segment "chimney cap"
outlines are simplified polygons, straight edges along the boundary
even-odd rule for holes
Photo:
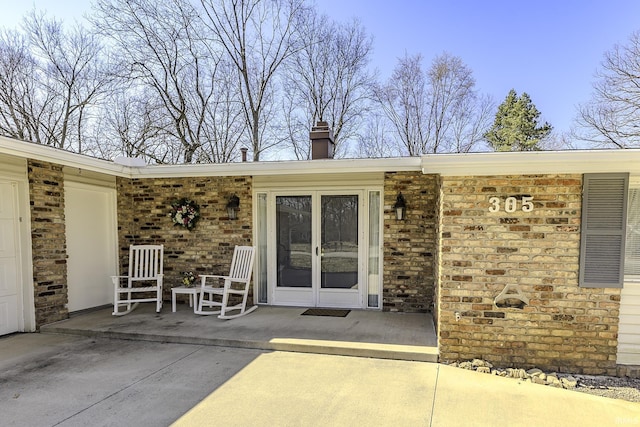
[[[333,158],[335,145],[333,132],[329,127],[328,123],[323,121],[318,121],[316,125],[312,129],[309,135],[312,147],[312,159],[322,159]]]
[[[315,126],[312,127],[312,130],[316,130],[329,129],[329,127],[328,122],[324,121],[318,121]]]
[[[334,137],[332,129],[330,129],[328,123],[324,121],[318,121],[316,125],[312,127],[312,129],[310,133],[310,137],[311,141],[317,140],[328,139],[331,144],[334,144]]]

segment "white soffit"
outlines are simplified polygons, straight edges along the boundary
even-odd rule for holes
[[[422,172],[426,174],[439,174],[445,176],[471,176],[553,174],[628,172],[635,174],[640,173],[640,149],[628,149],[624,150],[583,150],[561,151],[507,152],[436,154],[422,156]]]

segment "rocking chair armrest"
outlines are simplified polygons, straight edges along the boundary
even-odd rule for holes
[[[202,278],[218,278],[225,279],[229,276],[215,275],[208,275],[200,274],[202,275],[198,275]]]
[[[227,276],[217,275],[199,275],[201,279],[201,283],[204,287],[207,280],[208,279],[214,279],[223,280],[227,280],[228,278]]]
[[[246,279],[242,278],[233,278],[228,276],[218,275],[200,275],[201,279],[202,278],[201,282],[201,286],[208,286],[204,283],[206,283],[206,279],[215,279],[224,280],[225,282],[225,286],[229,285],[234,282],[241,283],[247,282],[246,281]]]
[[[227,278],[226,276],[216,275],[199,275],[201,279],[199,287],[203,289],[206,288],[218,288],[221,286],[219,281],[213,280],[214,283],[210,284],[208,284],[206,279],[214,279],[225,280],[225,282]],[[212,282],[211,280],[208,282]]]

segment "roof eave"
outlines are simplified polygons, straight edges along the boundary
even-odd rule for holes
[[[428,155],[422,156],[422,172],[426,174],[438,174],[444,176],[473,176],[506,175],[557,174],[570,174],[623,172],[640,173],[640,149],[627,149],[623,150],[583,150],[559,151],[505,152],[443,154]]]
[[[238,162],[218,164],[156,165],[150,165],[138,167],[125,165],[62,150],[47,146],[13,139],[0,136],[0,153],[19,157],[45,161],[75,168],[128,178],[159,178],[182,177],[215,176],[247,176],[288,175],[318,173],[357,173],[399,171],[421,171],[421,160],[417,157],[386,158],[380,159],[330,159],[299,161]]]

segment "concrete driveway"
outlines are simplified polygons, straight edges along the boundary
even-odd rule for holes
[[[378,426],[545,426],[640,425],[640,405],[486,375],[431,363],[329,355],[230,348],[216,346],[134,341],[51,334],[22,334],[0,338],[0,424],[12,426],[165,426],[173,424],[181,426],[216,425],[255,426],[357,425]]]

